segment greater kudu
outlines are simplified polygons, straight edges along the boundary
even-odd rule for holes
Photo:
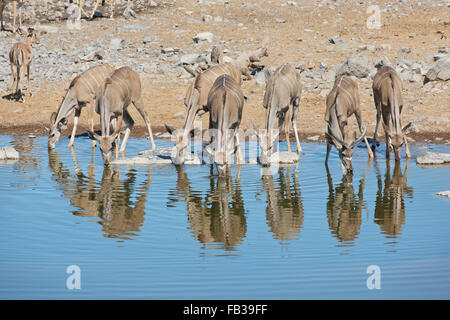
[[[89,124],[90,130],[94,131],[94,104],[96,91],[101,84],[114,70],[112,66],[105,64],[92,67],[75,77],[71,82],[63,100],[58,109],[57,112],[53,112],[50,119],[50,124],[51,126],[48,133],[48,148],[53,149],[61,134],[62,129],[66,127],[70,115],[75,109],[74,120],[74,124],[69,142],[69,146],[73,145],[79,117],[81,112],[82,108],[89,104]],[[93,147],[95,147],[95,140],[93,140]]]
[[[207,112],[208,110],[207,104],[208,100],[208,95],[216,79],[220,76],[225,74],[229,76],[239,85],[241,84],[241,75],[238,69],[236,69],[231,63],[224,63],[212,67],[197,76],[190,85],[186,93],[184,103],[187,108],[182,131],[176,134],[176,148],[177,152],[174,160],[175,164],[183,164],[186,151],[189,144],[188,137],[192,128],[196,116],[200,111]],[[166,127],[171,134],[174,130],[173,129],[166,125]]]
[[[229,158],[232,154],[236,154],[239,164],[243,162],[242,152],[240,148],[239,139],[239,134],[237,134],[242,117],[244,102],[244,96],[241,90],[240,85],[229,76],[225,74],[218,77],[214,83],[208,95],[207,106],[210,115],[209,122],[210,134],[216,133],[215,140],[215,150],[212,150],[211,145],[207,146],[207,151],[212,154],[219,173],[221,175],[225,175],[226,171],[226,167]]]
[[[31,97],[32,93],[30,82],[30,70],[32,58],[31,47],[31,43],[41,43],[37,37],[37,31],[33,28],[28,28],[26,42],[26,44],[22,43],[18,43],[14,44],[9,53],[9,57],[12,76],[12,81],[10,86],[10,90],[16,87],[15,95],[18,99],[22,98],[22,85],[25,68],[27,69],[28,90]]]
[[[292,64],[286,63],[276,69],[274,73],[268,80],[266,84],[263,105],[266,111],[265,127],[266,131],[265,135],[259,137],[261,149],[261,163],[266,166],[269,162],[273,147],[274,138],[272,134],[275,124],[275,119],[278,119],[278,130],[282,129],[284,123],[284,129],[289,153],[291,150],[289,137],[290,135],[288,118],[291,114],[291,121],[293,128],[297,146],[297,152],[300,153],[301,149],[296,122],[302,89],[300,75]],[[289,112],[291,106],[291,112]]]
[[[90,138],[99,141],[103,159],[105,166],[109,166],[111,159],[111,152],[114,140],[118,137],[121,129],[122,119],[126,125],[126,129],[123,141],[120,150],[122,153],[124,151],[130,132],[134,122],[127,109],[131,102],[143,118],[146,125],[153,150],[155,146],[149,119],[143,108],[143,104],[141,83],[139,75],[134,71],[128,67],[122,67],[112,72],[103,82],[99,87],[96,94],[96,101],[95,110],[100,116],[101,136],[90,129],[87,130]],[[111,133],[112,128],[111,124],[113,120],[116,124],[113,132]],[[118,151],[118,138],[116,142],[116,151]]]
[[[325,163],[327,163],[332,144],[337,148],[341,162],[344,171],[353,171],[352,163],[353,148],[364,139],[369,153],[369,158],[373,158],[373,154],[371,149],[365,136],[367,127],[362,130],[361,112],[359,106],[359,96],[357,83],[349,77],[345,75],[341,75],[336,77],[334,85],[327,97],[326,104],[325,120],[328,125],[325,134],[327,138],[327,150]],[[355,139],[348,133],[348,118],[354,114],[361,134],[359,138]]]
[[[403,143],[405,144],[406,154],[407,159],[411,157],[405,132],[411,126],[411,122],[402,128],[401,123],[401,114],[403,106],[402,92],[402,83],[400,78],[396,71],[391,66],[383,66],[378,71],[373,80],[373,93],[375,104],[377,111],[377,120],[372,147],[375,148],[377,133],[380,121],[383,120],[383,126],[385,131],[386,147],[386,157],[389,158],[390,154],[390,148],[392,147],[394,151],[396,161],[400,160],[400,154]]]

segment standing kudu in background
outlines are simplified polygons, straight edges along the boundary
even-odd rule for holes
[[[9,57],[12,76],[12,82],[10,88],[11,91],[15,86],[16,88],[15,95],[19,100],[22,96],[22,85],[25,68],[27,69],[28,90],[31,97],[32,93],[30,82],[30,70],[32,58],[31,47],[31,43],[41,43],[37,37],[37,31],[33,28],[28,28],[26,42],[26,44],[22,43],[18,43],[14,44],[9,53]]]
[[[120,151],[124,152],[129,135],[134,123],[127,109],[131,102],[143,118],[146,125],[153,150],[155,147],[150,122],[146,113],[143,108],[142,91],[139,75],[128,67],[122,67],[110,74],[99,87],[96,94],[96,106],[95,110],[100,116],[101,132],[101,136],[97,134],[92,130],[88,128],[88,133],[91,139],[99,141],[103,159],[105,166],[109,166],[111,159],[111,151],[113,146],[113,142],[118,138],[123,120],[127,126]],[[116,142],[116,154],[118,150],[119,138]],[[114,129],[111,125],[111,122],[116,122]]]
[[[22,7],[25,3],[25,1],[13,0],[0,0],[0,10],[1,30],[5,30],[4,26],[3,13],[4,9],[8,3],[13,2],[13,33],[17,32],[16,31],[16,23],[17,9],[19,9],[18,15],[19,17],[19,31],[22,26]]]
[[[289,153],[291,150],[289,138],[289,122],[287,121],[290,114],[297,146],[297,153],[301,153],[301,149],[296,122],[302,89],[300,76],[293,65],[288,63],[279,67],[269,79],[266,84],[263,105],[266,110],[266,116],[265,127],[267,136],[261,137],[260,141],[261,151],[261,163],[264,165],[268,163],[272,153],[274,138],[271,131],[275,128],[275,119],[278,119],[278,131],[284,126],[285,135]],[[293,112],[289,113],[290,105]]]
[[[361,112],[359,106],[359,96],[357,83],[348,76],[342,75],[336,78],[334,85],[326,100],[326,106],[325,120],[328,124],[326,135],[327,139],[327,150],[325,163],[327,164],[332,144],[338,149],[340,159],[344,171],[353,171],[352,162],[353,148],[364,139],[369,153],[369,158],[373,158],[373,154],[371,149],[365,136],[367,127],[362,130]],[[354,140],[348,132],[347,122],[349,117],[354,114],[355,115],[361,135],[360,137]]]
[[[207,104],[208,100],[208,95],[216,79],[220,76],[225,74],[229,76],[240,86],[241,82],[241,75],[238,69],[236,69],[231,63],[225,63],[214,66],[197,76],[191,84],[188,89],[185,96],[184,103],[187,108],[182,132],[176,136],[176,146],[177,154],[174,162],[177,164],[183,164],[186,151],[189,144],[188,137],[192,128],[196,116],[200,111],[207,112],[208,110]],[[166,127],[171,134],[174,130],[173,129],[166,125]]]
[[[89,104],[89,127],[93,132],[94,128],[94,104],[96,91],[102,83],[114,70],[112,66],[105,64],[92,67],[77,76],[72,80],[64,98],[57,111],[52,113],[50,120],[51,124],[48,134],[48,148],[53,149],[61,134],[62,129],[66,127],[68,120],[67,120],[73,110],[75,110],[73,130],[69,142],[69,146],[73,145],[79,117],[81,112],[82,108]],[[93,140],[93,147],[95,147],[95,140]]]
[[[229,156],[233,154],[237,154],[238,164],[243,162],[242,152],[239,143],[239,136],[236,131],[238,130],[241,121],[244,102],[244,96],[238,83],[229,76],[225,74],[218,77],[215,82],[209,93],[207,101],[207,105],[210,115],[209,129],[215,129],[217,134],[215,138],[215,143],[216,147],[214,151],[208,146],[207,149],[209,153],[213,155],[218,171],[221,176],[225,175]]]
[[[383,66],[378,71],[373,80],[373,92],[375,104],[377,111],[377,120],[373,142],[373,148],[375,148],[377,133],[380,121],[382,116],[386,139],[386,157],[389,158],[390,148],[392,147],[394,151],[396,161],[400,160],[400,154],[403,143],[405,144],[406,154],[407,159],[411,157],[405,132],[411,126],[411,122],[402,128],[401,125],[401,114],[403,106],[403,101],[401,93],[402,89],[401,79],[395,70],[389,66]]]

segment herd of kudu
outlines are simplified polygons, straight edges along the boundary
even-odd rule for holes
[[[101,64],[90,68],[73,79],[59,108],[51,116],[51,124],[48,130],[48,148],[53,149],[67,123],[69,117],[74,111],[74,124],[68,146],[73,145],[79,117],[82,109],[89,104],[89,126],[88,133],[95,147],[98,140],[105,166],[110,164],[112,150],[124,152],[134,122],[128,111],[128,106],[132,103],[144,120],[153,150],[155,147],[149,118],[144,109],[140,76],[128,67],[115,68],[106,64]],[[259,49],[250,54],[244,55],[232,62],[222,62],[221,55],[216,46],[212,52],[212,62],[205,69],[192,72],[196,76],[188,87],[184,101],[187,111],[182,129],[176,130],[166,125],[166,129],[176,138],[176,155],[172,162],[182,165],[189,148],[189,141],[196,115],[209,112],[209,127],[211,135],[205,149],[213,159],[220,175],[225,175],[234,154],[236,158],[236,164],[242,164],[243,160],[238,131],[244,111],[244,103],[246,98],[241,89],[242,76],[250,79],[249,67],[268,54],[265,47]],[[347,75],[338,75],[326,100],[325,120],[327,124],[326,137],[327,143],[326,164],[332,145],[336,147],[344,171],[352,171],[352,158],[354,147],[364,140],[368,150],[369,158],[373,157],[379,125],[381,121],[385,132],[387,158],[392,148],[396,160],[400,160],[401,147],[405,143],[407,159],[410,155],[405,132],[411,124],[401,127],[402,99],[402,82],[396,71],[391,66],[381,66],[373,79],[373,94],[377,115],[375,132],[371,148],[366,137],[366,126],[362,126],[358,87],[357,82]],[[296,123],[302,88],[300,73],[291,63],[285,63],[277,68],[268,78],[266,82],[263,106],[266,110],[265,127],[257,136],[261,150],[260,161],[263,166],[270,165],[271,158],[276,148],[275,142],[280,130],[284,128],[288,151],[292,151],[289,140],[290,123],[292,125],[296,142],[297,154],[302,153]],[[12,47],[9,54],[12,76],[11,90],[15,87],[15,95],[22,96],[22,84],[25,68],[27,69],[28,89],[31,93],[29,81],[31,58],[31,44],[38,41],[36,30],[28,27],[26,44],[18,43]],[[348,124],[348,118],[354,114],[359,128],[359,138],[355,132],[351,133]],[[94,110],[100,117],[101,134],[94,132]],[[119,151],[120,135],[122,131],[122,121],[127,125]],[[278,131],[274,128],[278,118]]]

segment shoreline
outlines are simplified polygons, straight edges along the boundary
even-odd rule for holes
[[[23,136],[27,135],[44,136],[48,136],[44,126],[40,124],[27,124],[29,125],[15,126],[0,126],[0,135],[16,135]],[[413,143],[429,142],[437,144],[450,144],[450,132],[409,132],[406,137],[413,139],[414,141],[409,140],[408,143],[415,144]],[[325,137],[323,132],[314,131],[303,132],[299,128],[299,139],[303,142],[325,142]],[[131,132],[130,137],[141,138],[147,136],[147,130],[145,126],[139,126],[134,126]],[[160,138],[155,135],[162,134],[167,132],[164,126],[152,126],[153,135],[155,139],[168,139],[166,138]],[[79,125],[77,129],[76,137],[85,136],[86,134],[87,126]],[[72,131],[72,127],[70,124],[66,129],[62,131],[60,141],[70,135]],[[384,143],[384,131],[381,129],[378,135],[377,139],[380,143]],[[295,143],[295,138],[291,129],[290,137],[290,141]],[[280,134],[280,140],[285,141],[284,133],[283,130]],[[252,128],[249,128],[244,126],[240,128],[244,130]],[[366,136],[370,138],[374,135],[372,133]],[[98,130],[97,125],[94,129]]]

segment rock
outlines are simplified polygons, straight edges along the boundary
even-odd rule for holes
[[[168,147],[166,148],[158,148],[155,150],[147,150],[139,152],[138,156],[132,157],[127,157],[113,160],[112,163],[115,164],[121,164],[142,165],[165,164],[172,164],[172,156],[175,155],[175,151],[174,147]],[[201,164],[202,162],[198,156],[194,154],[188,153],[185,158],[185,164]]]
[[[206,15],[202,16],[202,21],[207,22],[209,22],[213,21],[213,17],[210,15]]]
[[[330,40],[330,43],[335,44],[339,43],[344,41],[341,37],[336,35],[337,36],[334,36],[328,39],[329,42]]]
[[[366,55],[351,55],[346,62],[339,67],[336,73],[337,76],[343,74],[354,76],[358,78],[364,78],[369,76],[370,72],[368,56]]]
[[[117,50],[121,49],[123,44],[125,43],[125,40],[123,39],[118,38],[114,38],[110,40],[109,49],[113,50]]]
[[[192,65],[198,63],[204,62],[206,60],[205,58],[201,59],[203,57],[199,54],[187,54],[180,57],[179,64],[183,64]]]
[[[382,67],[383,66],[392,66],[392,65],[388,58],[384,56],[381,59],[374,64],[374,67],[378,69]]]
[[[14,148],[7,146],[5,147],[0,147],[0,160],[15,160],[19,159],[19,153]]]
[[[281,18],[277,18],[275,21],[277,22],[275,23],[286,23],[286,20]]]
[[[151,37],[147,36],[143,39],[143,44],[148,44],[152,42],[153,41]]]
[[[431,164],[431,165],[449,163],[450,161],[450,154],[448,153],[439,153],[429,152],[426,152],[419,154],[416,159],[416,163],[419,164],[426,164],[424,165]]]
[[[214,35],[210,32],[204,32],[196,34],[193,38],[194,42],[197,43],[201,41],[205,41],[212,42],[214,37]]]
[[[122,15],[123,15],[124,18],[128,20],[131,19],[136,19],[137,17],[136,13],[132,10],[130,6],[128,6],[124,11]]]
[[[307,138],[308,140],[315,141],[319,141],[320,137],[321,136],[315,135],[317,136],[311,136]]]
[[[443,57],[436,61],[426,74],[426,78],[428,81],[432,81],[439,80],[446,81],[450,79],[450,56],[448,55]]]
[[[180,52],[180,49],[175,47],[169,47],[161,49],[161,52],[164,54],[171,54]]]
[[[292,152],[284,151],[280,151],[282,152],[275,152],[270,158],[270,163],[290,164],[297,163],[299,159],[299,154]]]
[[[450,197],[450,190],[446,191],[441,191],[436,193],[436,195]]]
[[[407,54],[411,52],[411,49],[408,47],[401,47],[399,51],[400,53],[404,53]]]
[[[450,48],[446,47],[439,47],[438,49],[438,53],[446,53],[446,54],[450,53]]]
[[[186,114],[186,112],[185,111],[181,111],[177,113],[173,116],[173,119],[184,119]]]

